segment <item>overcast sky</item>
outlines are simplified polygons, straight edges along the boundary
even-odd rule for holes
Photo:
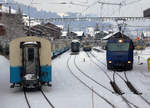
[[[76,12],[84,14],[94,14],[98,16],[142,16],[143,14],[143,10],[150,8],[150,0],[142,0],[133,4],[132,4],[119,8],[119,6],[105,5],[101,6],[100,4],[96,3],[98,0],[38,0],[33,0],[34,3],[41,3],[39,4],[32,4],[32,6],[37,8],[39,10],[44,10],[54,12],[61,13],[72,12]],[[104,2],[113,3],[119,3],[123,1],[127,1],[125,2],[128,3],[134,1],[139,1],[137,0],[99,0],[100,1]],[[73,5],[69,4],[51,4],[54,3],[59,3],[61,2],[65,2],[70,3],[68,2],[78,3],[84,5],[88,5],[86,6]],[[29,5],[32,0],[14,0],[16,1],[24,4]],[[84,11],[87,7],[88,6],[91,6],[86,11]],[[89,5],[93,4],[92,6]],[[119,11],[120,9],[120,13]]]

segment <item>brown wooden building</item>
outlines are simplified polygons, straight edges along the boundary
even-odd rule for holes
[[[42,25],[40,24],[36,25],[31,27],[30,31],[29,32],[29,28],[26,33],[27,35],[38,36],[44,37],[42,36],[49,38],[50,39],[51,38],[55,39],[59,39],[61,35],[61,28],[60,28],[55,25],[51,23],[47,23]]]

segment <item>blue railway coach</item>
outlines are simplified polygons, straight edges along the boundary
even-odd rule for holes
[[[116,70],[120,71],[123,70],[121,71],[128,70],[132,70],[133,66],[133,54],[134,46],[132,40],[128,37],[120,32],[119,32],[115,34],[111,37],[110,38],[107,43],[106,47],[107,51],[106,56],[107,64],[107,68],[110,70]]]

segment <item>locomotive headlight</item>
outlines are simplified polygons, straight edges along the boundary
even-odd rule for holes
[[[131,62],[132,61],[128,61],[129,65]]]
[[[120,43],[122,43],[124,41],[121,39],[117,41]]]
[[[112,61],[109,61],[109,63],[112,63]]]

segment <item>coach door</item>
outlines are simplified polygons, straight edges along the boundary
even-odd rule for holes
[[[28,45],[24,47],[24,69],[25,67],[24,75],[27,76],[32,76],[32,78],[28,80],[34,79],[38,79],[37,78],[39,75],[40,66],[39,55],[39,48],[35,45]]]

